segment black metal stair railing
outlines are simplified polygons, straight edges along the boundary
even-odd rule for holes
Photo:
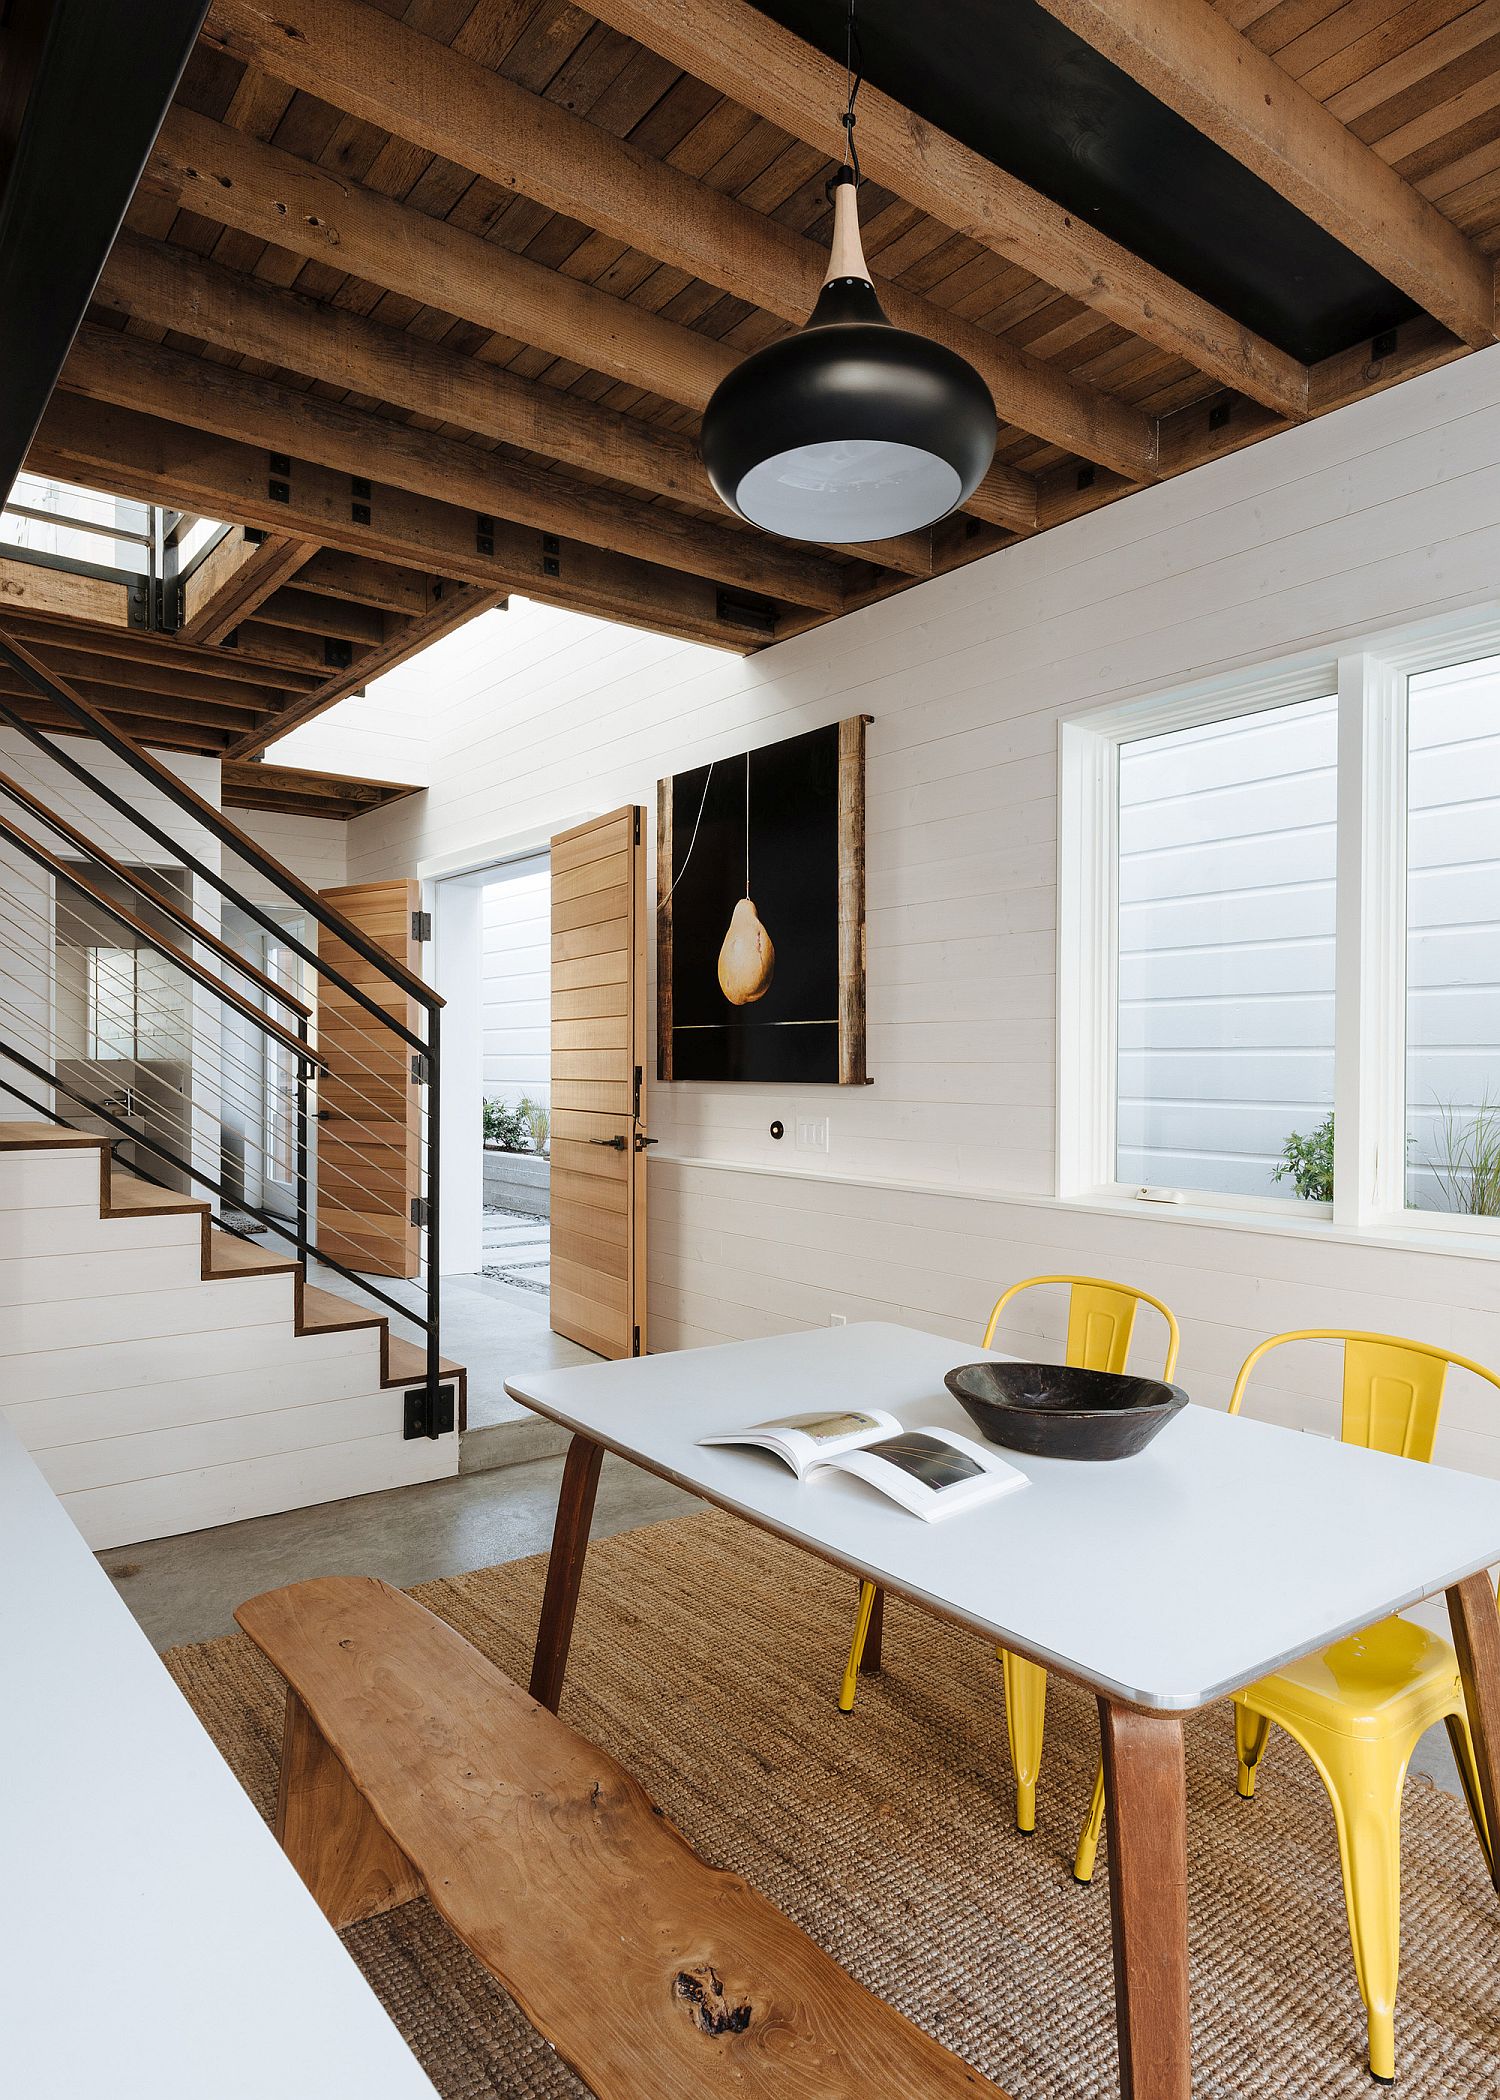
[[[0,661],[41,706],[0,691],[0,719],[15,757],[0,773],[0,869],[8,873],[0,910],[0,1089],[45,1120],[109,1136],[113,1154],[146,1178],[201,1191],[221,1205],[216,1223],[242,1235],[268,1233],[418,1334],[424,1350],[424,1378],[407,1396],[406,1434],[435,1437],[454,1426],[454,1388],[442,1378],[439,1321],[441,998],[429,985],[1,631]],[[336,1222],[357,1201],[394,1246],[416,1238],[416,1275],[408,1280],[369,1273],[369,1238]],[[416,1187],[406,1187],[404,1158],[391,1167],[392,1075],[398,1060],[402,1083],[417,1090]],[[336,1129],[318,1102],[319,1081],[334,1072],[316,1037],[319,991],[339,993]],[[319,947],[320,932],[357,960],[358,970],[337,967]],[[339,1205],[317,1201],[320,1165],[342,1192]],[[268,1192],[286,1189],[286,1206],[277,1209]]]

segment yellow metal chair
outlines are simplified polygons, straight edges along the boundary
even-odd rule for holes
[[[1122,1373],[1126,1368],[1136,1316],[1142,1304],[1151,1306],[1165,1320],[1168,1338],[1162,1377],[1170,1379],[1175,1368],[1180,1339],[1177,1321],[1165,1303],[1134,1287],[1097,1278],[1069,1275],[1050,1275],[1028,1278],[1006,1290],[994,1305],[980,1346],[990,1348],[1006,1307],[1021,1293],[1046,1286],[1066,1285],[1070,1290],[1064,1361],[1083,1369]],[[1029,1833],[1034,1829],[1036,1787],[1042,1752],[1047,1674],[1044,1667],[997,1649],[1004,1680],[1006,1724],[1016,1790],[1017,1829]],[[846,1713],[853,1710],[858,1679],[873,1624],[879,1639],[881,1594],[873,1583],[862,1583],[853,1638],[840,1690],[839,1707]]]
[[[1429,1728],[1444,1721],[1486,1864],[1492,1857],[1457,1657],[1450,1642],[1397,1615],[1291,1665],[1235,1695],[1235,1716],[1240,1796],[1251,1799],[1272,1724],[1280,1725],[1303,1746],[1319,1772],[1333,1807],[1357,1979],[1367,2011],[1370,2073],[1384,2084],[1394,2079],[1394,2009],[1399,1965],[1400,1809],[1406,1771],[1416,1743]],[[1341,1439],[1422,1462],[1431,1460],[1448,1369],[1455,1365],[1500,1388],[1500,1377],[1480,1364],[1432,1345],[1362,1332],[1306,1330],[1273,1337],[1250,1353],[1236,1380],[1228,1411],[1238,1413],[1250,1375],[1268,1352],[1294,1342],[1324,1340],[1344,1343]],[[1090,1880],[1104,1815],[1102,1777],[1074,1860],[1077,1879]]]

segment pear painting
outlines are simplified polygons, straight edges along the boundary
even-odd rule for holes
[[[661,1080],[806,1085],[864,1084],[864,720],[858,716],[683,771],[659,782],[656,831],[657,1069]]]
[[[774,946],[750,899],[747,895],[736,904],[718,959],[717,972],[719,985],[726,999],[734,1006],[748,1005],[762,999],[771,986],[775,964]]]

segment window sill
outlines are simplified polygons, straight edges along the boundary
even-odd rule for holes
[[[1181,1227],[1196,1225],[1217,1230],[1310,1239],[1328,1243],[1500,1261],[1500,1232],[1471,1231],[1443,1226],[1413,1229],[1396,1222],[1363,1228],[1345,1226],[1326,1216],[1308,1217],[1208,1203],[1159,1204],[1107,1192],[1065,1197],[989,1186],[858,1174],[787,1164],[659,1151],[652,1156],[655,1165],[1019,1207],[1115,1217],[1134,1217]]]

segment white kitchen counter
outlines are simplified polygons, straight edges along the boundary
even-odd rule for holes
[[[433,2088],[31,1460],[0,1422],[0,2089],[17,2100],[349,2100],[435,2100]]]

